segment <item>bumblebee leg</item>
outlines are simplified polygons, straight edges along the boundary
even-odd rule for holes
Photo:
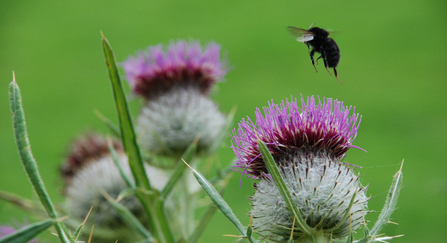
[[[316,65],[318,65],[318,61],[321,57],[322,59],[322,55],[316,59]]]
[[[326,56],[322,54],[325,68],[326,68],[327,72],[331,75],[332,75],[328,69],[327,61]]]
[[[308,48],[308,52],[310,53],[311,52],[310,47],[310,46],[306,41],[306,44]]]
[[[318,72],[315,65],[314,58],[313,57],[315,53],[315,49],[312,49],[310,53],[310,56],[312,64],[314,67],[316,71],[317,72]]]
[[[342,84],[344,83],[339,80],[336,68],[334,66],[333,71],[334,69],[334,74],[337,80],[338,81]]]

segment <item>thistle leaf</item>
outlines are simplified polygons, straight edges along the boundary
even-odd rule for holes
[[[109,44],[104,35],[102,40],[105,57],[110,79],[112,85],[116,108],[118,113],[120,132],[122,140],[129,162],[130,167],[135,178],[136,186],[141,187],[147,190],[151,190],[151,185],[146,175],[144,166],[136,139],[134,129],[127,102],[124,93],[113,53]]]
[[[189,237],[188,241],[189,243],[193,243],[197,242],[199,238],[211,220],[213,216],[217,209],[218,208],[213,205],[209,205],[207,210],[203,215],[200,221],[192,235]],[[230,177],[231,179],[231,174],[228,174],[225,179],[222,185],[222,189],[218,192],[222,197],[224,193],[227,185],[229,182]],[[247,234],[247,237],[250,239],[251,235]],[[248,233],[248,228],[247,231]]]
[[[121,176],[124,180],[129,188],[135,188],[135,185],[133,181],[124,171],[122,167],[117,154],[112,144],[112,142],[110,138],[108,136],[107,141],[109,150],[113,159],[113,161],[117,167],[119,171]]]
[[[247,232],[245,228],[237,218],[230,207],[215,188],[198,172],[190,166],[184,161],[188,167],[192,170],[193,174],[199,183],[217,207],[233,224],[236,228],[243,236],[245,238],[247,237],[245,232]],[[246,238],[252,243],[257,242],[253,237],[248,237],[250,238]]]
[[[278,188],[286,204],[289,211],[296,220],[298,224],[299,229],[309,235],[312,229],[303,221],[303,218],[300,212],[294,203],[291,195],[287,187],[287,186],[282,178],[278,168],[270,152],[264,142],[258,139],[258,144],[259,148],[264,160],[269,173]]]
[[[128,227],[145,238],[149,242],[153,242],[153,238],[151,234],[132,213],[129,209],[112,199],[109,195],[104,192],[103,195],[114,209],[115,209],[118,214]]]
[[[102,39],[103,49],[115,100],[115,103],[118,115],[121,138],[126,152],[131,170],[135,180],[135,186],[141,188],[147,191],[152,191],[152,188],[148,179],[137,141],[130,113],[119,76],[113,52],[106,38],[102,34]],[[142,204],[148,216],[150,225],[154,230],[157,237],[160,242],[174,242],[174,238],[166,217],[163,212],[153,207],[154,202],[156,201],[155,194],[148,194],[138,193],[137,197]]]
[[[93,206],[92,206],[89,211],[82,224],[77,228],[73,234],[72,239],[75,241],[73,242],[78,242],[78,240],[82,233],[85,225],[88,219],[93,208]]]
[[[356,242],[360,243],[381,242],[395,238],[403,236],[404,235],[377,237],[382,229],[386,224],[390,223],[391,216],[395,209],[396,209],[398,196],[402,187],[403,173],[402,174],[403,160],[401,166],[397,173],[393,177],[393,181],[386,199],[386,201],[377,221],[371,230],[365,230],[365,237],[362,239]]]
[[[0,243],[25,243],[32,239],[42,232],[47,229],[51,226],[56,222],[54,219],[48,219],[43,221],[31,224],[14,232],[14,233],[4,236],[0,239]]]
[[[403,161],[400,170],[394,175],[393,179],[385,204],[379,216],[378,220],[370,232],[370,235],[378,235],[380,231],[383,227],[384,226],[390,222],[391,216],[395,209],[396,209],[398,196],[399,196],[402,185],[403,176],[402,171]]]
[[[32,185],[34,190],[38,196],[49,217],[55,220],[57,217],[56,211],[50,199],[38,170],[37,164],[33,156],[27,133],[24,112],[22,105],[20,90],[16,82],[15,83],[15,76],[14,79],[10,84],[9,88],[10,104],[12,115],[15,139],[19,154],[19,156],[25,171]],[[70,242],[68,232],[65,226],[60,222],[56,222],[56,228],[61,242],[66,243]]]

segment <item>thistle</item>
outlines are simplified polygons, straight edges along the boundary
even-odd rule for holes
[[[238,157],[235,167],[248,176],[260,181],[254,185],[256,192],[250,199],[252,203],[253,230],[264,238],[274,242],[286,242],[291,238],[296,242],[313,242],[316,238],[328,243],[330,239],[343,239],[363,225],[364,217],[368,212],[366,208],[368,199],[365,195],[365,189],[360,185],[359,176],[354,174],[354,170],[341,162],[349,148],[358,148],[352,144],[356,136],[360,121],[358,114],[350,116],[351,107],[344,107],[342,102],[330,99],[316,102],[313,96],[306,100],[301,99],[302,108],[298,107],[296,99],[277,105],[271,102],[268,107],[264,107],[264,116],[258,108],[255,122],[243,119],[239,124],[238,130],[233,130],[232,141],[232,147]],[[295,204],[303,218],[299,220],[307,224],[303,228],[296,224],[297,220],[292,215],[270,175],[258,145],[259,140],[265,143],[279,169],[281,176],[286,184]]]
[[[196,159],[197,149],[209,156],[222,140],[225,120],[209,97],[213,84],[221,80],[228,70],[219,58],[219,47],[213,43],[203,50],[198,43],[177,42],[170,45],[166,54],[159,45],[123,64],[134,93],[143,97],[145,104],[138,118],[137,128],[140,134],[136,134],[110,46],[103,35],[103,46],[119,119],[119,131],[105,118],[106,123],[121,137],[125,148],[117,141],[108,141],[99,135],[91,134],[81,137],[74,142],[61,171],[66,199],[62,214],[70,217],[60,217],[49,197],[39,173],[29,143],[19,89],[15,80],[10,85],[10,97],[15,139],[22,164],[48,218],[12,232],[10,228],[0,227],[0,242],[26,242],[53,226],[61,243],[81,242],[86,224],[98,226],[92,235],[94,242],[112,242],[118,239],[125,242],[196,242],[216,209],[210,206],[203,214],[196,228],[195,224],[197,191],[184,172],[186,161],[198,162],[189,166],[194,176],[217,208],[225,215],[240,233],[239,237],[253,243],[258,242],[253,232],[258,233],[265,242],[354,242],[361,243],[384,242],[400,236],[385,236],[379,232],[391,219],[402,184],[402,168],[395,174],[383,208],[373,228],[367,228],[364,218],[367,213],[366,189],[360,183],[360,176],[354,173],[353,165],[342,162],[349,148],[360,148],[354,145],[361,118],[352,107],[345,107],[342,102],[330,99],[301,98],[301,108],[295,98],[277,105],[272,102],[262,112],[257,108],[255,122],[244,118],[232,135],[232,148],[237,156],[234,169],[255,180],[250,225],[245,228],[222,197],[223,190],[217,190],[215,186],[223,188],[227,185],[231,168],[217,169],[215,178],[209,181],[193,167],[210,162],[204,158]],[[177,161],[181,157],[185,164],[179,163],[172,167],[154,167],[144,163],[164,158],[156,156],[148,157],[151,161],[144,161],[139,144],[143,145],[150,154],[171,156],[166,160]],[[28,200],[9,193],[1,193],[3,198],[29,211],[37,209]],[[354,233],[363,226],[364,238],[354,241]],[[91,205],[94,209],[90,215]]]
[[[227,72],[226,63],[220,60],[220,46],[212,42],[203,50],[198,42],[177,41],[179,42],[171,42],[165,53],[163,45],[149,47],[148,51],[139,53],[136,57],[131,57],[123,63],[126,76],[134,94],[140,96],[144,99],[144,105],[137,119],[137,132],[140,138],[140,142],[144,149],[151,153],[177,156],[182,154],[195,139],[199,136],[198,151],[206,151],[225,126],[225,118],[219,111],[217,106],[209,97],[213,85],[221,80]]]
[[[109,196],[114,199],[118,197],[128,186],[114,160],[112,155],[109,150],[107,140],[103,137],[97,134],[87,134],[76,139],[71,146],[70,151],[65,162],[61,168],[61,173],[65,186],[63,191],[66,197],[65,208],[71,217],[80,221],[86,218],[90,208],[94,206],[89,218],[89,222],[97,226],[107,230],[112,230],[113,233],[120,231],[119,236],[126,237],[125,233],[121,231],[126,230],[125,225],[118,213],[107,200],[105,196]],[[146,165],[146,171],[155,189],[161,190],[167,182],[168,176],[162,171],[152,166]],[[138,216],[141,221],[145,222],[142,206],[135,196],[128,196],[118,202],[129,209],[133,214]],[[112,144],[116,152],[117,160],[124,174],[131,179],[131,173],[127,158],[120,142],[113,140]]]

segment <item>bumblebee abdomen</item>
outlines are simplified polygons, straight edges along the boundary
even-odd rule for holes
[[[337,66],[339,62],[340,58],[340,51],[338,46],[333,39],[329,38],[327,38],[325,43],[324,46],[325,55],[327,62],[328,67],[333,68]]]
[[[340,53],[337,53],[333,55],[327,55],[326,58],[328,67],[333,68],[334,68],[338,65],[340,58]]]

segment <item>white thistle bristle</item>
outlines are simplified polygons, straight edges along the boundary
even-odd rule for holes
[[[111,156],[103,156],[102,158],[88,163],[81,169],[76,172],[71,181],[65,188],[65,193],[67,197],[66,206],[68,212],[73,216],[80,219],[84,219],[92,205],[94,207],[89,220],[97,225],[113,227],[121,222],[117,213],[110,205],[104,197],[102,193],[104,192],[116,199],[120,192],[128,188],[113,160]],[[167,175],[159,169],[146,165],[146,171],[153,187],[160,190],[164,187],[168,179]],[[138,212],[142,209],[139,202],[133,195],[120,200],[119,202],[134,212]],[[132,176],[127,158],[124,154],[119,154],[118,158],[125,174],[132,179]]]
[[[225,118],[219,111],[217,106],[209,97],[202,94],[199,90],[194,87],[175,87],[170,91],[154,99],[148,100],[141,110],[137,122],[137,132],[141,145],[148,151],[153,153],[170,154],[182,154],[191,143],[199,136],[198,151],[206,150],[214,141],[222,130],[226,123]]]
[[[346,237],[350,231],[356,231],[362,225],[364,217],[367,213],[366,206],[368,199],[365,194],[365,189],[359,184],[359,177],[355,175],[353,170],[327,157],[295,156],[292,162],[281,163],[280,172],[291,194],[295,204],[303,214],[304,220],[311,228],[322,230],[324,235],[326,229],[330,229],[341,223],[341,227],[332,232],[326,232],[334,239],[340,239]],[[254,186],[257,190],[252,198],[253,227],[256,232],[265,238],[275,242],[286,242],[290,237],[293,219],[278,189],[272,180],[266,177]],[[303,233],[295,224],[293,233],[295,242],[299,242]],[[349,205],[355,191],[356,193],[353,205],[349,209]],[[351,215],[344,219],[348,208]]]

